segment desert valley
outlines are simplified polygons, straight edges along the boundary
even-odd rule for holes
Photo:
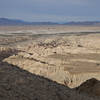
[[[0,100],[100,100],[100,26],[82,26],[76,25],[78,26],[58,25],[37,25],[35,26],[0,26]]]

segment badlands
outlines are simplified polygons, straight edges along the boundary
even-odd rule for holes
[[[100,100],[100,27],[98,26],[69,26],[61,25],[56,26],[54,25],[52,26],[0,26],[0,100]]]

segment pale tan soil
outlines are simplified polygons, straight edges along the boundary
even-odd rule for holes
[[[88,30],[93,31],[91,30],[98,31],[100,30],[100,26],[74,26],[60,25],[52,25],[54,26],[50,25],[52,26],[48,25],[42,25],[40,26],[0,26],[0,31],[14,31],[27,30],[46,30],[53,31],[51,30],[55,31],[54,30],[60,31],[63,30],[67,31],[71,31],[75,32],[76,31],[81,31],[79,30],[83,31],[82,30],[84,31]]]
[[[7,63],[13,65],[13,67],[17,66],[22,69],[27,71],[33,74],[42,76],[56,82],[69,87],[74,88],[79,86],[84,82],[89,79],[94,78],[98,80],[100,80],[100,40],[99,27],[78,27],[72,26],[74,27],[64,26],[45,26],[47,27],[43,26],[42,27],[39,26],[35,27],[29,27],[32,28],[36,33],[26,33],[24,34],[23,32],[19,33],[13,32],[15,33],[10,33],[4,34],[0,36],[1,40],[0,44],[1,48],[3,51],[8,50],[9,46],[11,50],[16,50],[17,53],[10,53],[13,54],[8,56],[10,57],[4,57],[4,59],[2,59],[2,63]],[[3,42],[5,38],[8,41]],[[92,96],[97,96],[99,97],[100,95],[95,95],[95,94]],[[53,98],[49,100],[57,100]],[[10,28],[6,27],[8,31],[11,27]],[[46,98],[42,100],[46,100],[48,98],[44,97]],[[54,29],[57,30],[54,33]],[[49,30],[48,31],[43,31],[43,30]],[[76,100],[74,99],[68,99],[71,100]],[[59,100],[65,100],[63,99],[65,98],[61,99]],[[20,27],[18,28],[22,28],[24,27]],[[80,97],[79,100],[81,100]],[[2,27],[1,30],[2,32]],[[62,32],[61,34],[59,33]]]

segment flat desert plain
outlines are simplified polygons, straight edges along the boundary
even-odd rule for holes
[[[43,25],[45,26],[0,26],[0,92],[0,98],[3,100],[57,100],[100,100],[100,26],[77,26],[57,25],[47,26]]]

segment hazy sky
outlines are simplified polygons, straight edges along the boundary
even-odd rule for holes
[[[100,20],[100,11],[99,13],[100,7],[100,0],[0,0],[0,17],[4,17],[13,18],[22,19],[28,21],[54,21],[58,22],[71,21],[79,21],[90,20],[88,21]]]

